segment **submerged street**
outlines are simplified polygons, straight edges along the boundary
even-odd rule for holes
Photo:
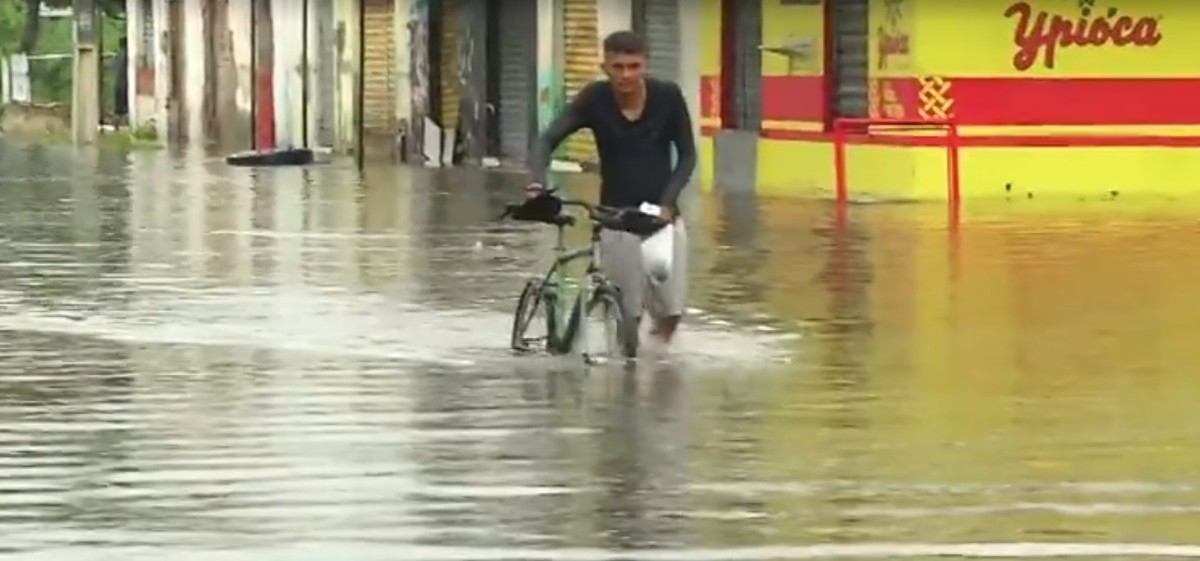
[[[515,357],[507,347],[511,313],[525,276],[543,269],[554,241],[548,228],[495,219],[522,190],[519,175],[374,166],[361,175],[343,163],[260,170],[228,167],[220,158],[153,152],[127,154],[16,146],[0,140],[0,536],[4,559],[238,560],[781,559],[983,557],[1200,557],[1200,472],[1195,285],[1200,223],[1164,214],[1090,210],[1011,213],[967,220],[958,238],[948,235],[940,205],[855,205],[847,230],[834,229],[829,203],[688,194],[684,204],[692,239],[690,313],[670,357],[634,368],[585,368],[570,358]],[[595,196],[591,178],[575,177],[568,187],[582,196]]]

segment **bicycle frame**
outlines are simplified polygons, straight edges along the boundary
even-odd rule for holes
[[[565,237],[567,226],[558,225],[554,260],[541,282],[543,287],[553,287],[559,304],[552,310],[547,310],[547,313],[554,313],[559,333],[553,334],[560,340],[565,333],[574,332],[577,341],[586,341],[587,334],[586,307],[587,297],[593,292],[600,281],[597,277],[602,274],[599,267],[601,226],[597,223],[593,223],[590,243],[585,247],[571,249],[566,246]],[[588,259],[588,265],[577,289],[572,306],[561,305],[567,300],[562,298],[568,278],[564,270],[566,265],[581,259]],[[571,315],[568,310],[580,307],[580,313],[572,315],[578,323],[574,326],[567,325],[567,320]],[[573,341],[565,344],[573,345]],[[579,355],[586,351],[580,350]]]

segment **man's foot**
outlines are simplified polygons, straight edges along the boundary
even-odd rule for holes
[[[655,319],[650,334],[660,339],[664,345],[669,345],[674,336],[681,318],[680,316],[670,316],[665,318]]]

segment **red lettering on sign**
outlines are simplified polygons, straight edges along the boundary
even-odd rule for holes
[[[878,55],[879,60],[878,65],[880,69],[887,69],[889,57],[897,56],[907,56],[910,51],[910,42],[909,35],[905,33],[890,34],[881,27],[878,31]]]
[[[1013,67],[1020,71],[1029,70],[1041,56],[1045,68],[1054,68],[1058,48],[1110,45],[1121,47],[1131,45],[1139,47],[1153,47],[1162,40],[1158,19],[1149,17],[1134,18],[1118,14],[1118,8],[1109,8],[1106,14],[1091,18],[1088,10],[1081,17],[1073,18],[1057,15],[1052,15],[1045,11],[1035,12],[1028,2],[1016,2],[1003,13],[1008,18],[1018,18],[1013,40],[1017,50],[1013,57]]]

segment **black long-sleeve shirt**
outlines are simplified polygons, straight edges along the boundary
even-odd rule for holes
[[[545,177],[554,149],[570,134],[582,128],[591,128],[595,137],[600,163],[601,186],[600,203],[607,206],[622,207],[637,206],[644,202],[676,208],[679,195],[693,173],[697,160],[691,120],[686,102],[679,86],[671,82],[646,77],[646,99],[642,115],[634,121],[624,117],[608,81],[596,81],[582,88],[539,138],[530,160],[530,170],[535,182],[545,185]],[[673,170],[671,163],[671,144],[676,146],[678,160]]]

